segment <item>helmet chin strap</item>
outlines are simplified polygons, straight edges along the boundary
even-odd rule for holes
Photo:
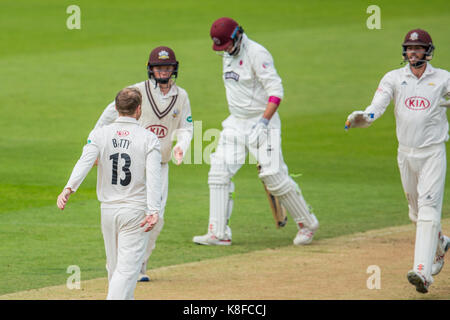
[[[414,64],[410,63],[410,66],[414,68],[420,68],[423,64],[427,62],[428,61],[424,59],[420,59],[422,60],[419,60],[415,63]]]
[[[232,56],[234,56],[238,54],[239,53],[242,39],[242,33],[240,33],[237,38],[234,42],[234,44],[232,50],[229,54]]]

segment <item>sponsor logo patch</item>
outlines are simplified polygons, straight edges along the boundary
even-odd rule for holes
[[[192,121],[192,116],[188,116],[186,119],[187,122],[192,122],[193,120]]]
[[[168,128],[162,125],[151,125],[145,128],[147,129],[154,133],[157,137],[161,139],[162,138],[166,137],[166,136],[168,132]]]
[[[415,97],[410,97],[405,100],[405,106],[410,109],[413,110],[424,110],[430,107],[431,104],[430,103],[426,98],[418,96],[413,96]]]
[[[233,71],[229,71],[231,72],[226,72],[224,76],[225,76],[225,79],[232,79],[236,81],[239,81],[239,76],[240,78],[239,74],[238,74]]]
[[[129,132],[126,130],[120,130],[122,131],[117,131],[117,135],[120,137],[125,137],[129,135]]]
[[[407,83],[408,82],[404,81],[400,84],[403,85],[407,85]]]

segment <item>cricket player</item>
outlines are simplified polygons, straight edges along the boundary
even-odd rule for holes
[[[416,287],[417,292],[426,293],[433,282],[433,276],[441,272],[444,262],[444,255],[449,246],[449,238],[442,234],[440,225],[446,170],[446,152],[445,143],[449,138],[448,132],[449,128],[447,118],[444,98],[450,96],[450,72],[433,67],[429,62],[432,58],[434,49],[431,37],[425,30],[415,29],[407,33],[402,44],[404,61],[409,63],[401,68],[388,72],[382,79],[376,91],[371,104],[363,111],[356,111],[350,114],[346,123],[346,128],[367,127],[382,115],[392,100],[394,100],[394,112],[396,120],[396,131],[398,142],[398,162],[402,184],[409,205],[409,217],[416,225],[416,237],[413,269],[407,273],[407,280]]]
[[[231,214],[233,202],[231,197],[234,187],[231,179],[245,162],[246,155],[250,152],[261,166],[259,175],[269,192],[276,197],[292,216],[299,229],[293,242],[296,246],[310,243],[320,224],[305,201],[299,187],[288,174],[288,169],[283,159],[281,147],[281,124],[277,110],[283,97],[283,89],[281,80],[275,68],[271,54],[262,46],[248,38],[243,29],[234,19],[223,17],[214,22],[210,30],[210,35],[213,41],[213,50],[223,53],[223,77],[230,116],[221,123],[223,127],[216,150],[211,156],[211,165],[208,177],[210,196],[209,228],[207,234],[193,237],[193,242],[205,245],[231,245],[231,229],[228,224]]]
[[[146,254],[146,249],[150,236],[149,232],[158,222],[161,203],[161,162],[160,143],[155,134],[139,126],[138,121],[141,115],[141,104],[142,99],[140,91],[134,88],[125,88],[116,95],[115,103],[119,116],[112,124],[92,131],[84,148],[81,157],[74,168],[68,182],[57,200],[57,206],[63,210],[71,194],[77,190],[98,158],[97,195],[101,205],[101,222],[107,260],[107,266],[109,285],[107,299],[134,299],[134,292],[142,263]]]
[[[160,46],[151,51],[147,65],[148,80],[130,86],[142,93],[142,115],[138,121],[139,125],[157,135],[160,141],[161,147],[162,165],[161,169],[162,175],[162,194],[161,209],[158,222],[154,229],[150,232],[150,238],[146,254],[146,258],[142,265],[138,281],[149,281],[150,279],[146,272],[149,258],[156,245],[156,241],[164,225],[164,215],[168,194],[168,176],[169,168],[168,164],[173,154],[176,165],[180,165],[187,150],[190,145],[193,133],[193,128],[190,104],[187,92],[175,84],[178,73],[179,63],[176,59],[174,51],[170,47]],[[97,122],[94,128],[99,128],[115,121],[119,116],[115,107],[115,102],[111,102],[107,107]],[[172,150],[173,140],[177,141]]]

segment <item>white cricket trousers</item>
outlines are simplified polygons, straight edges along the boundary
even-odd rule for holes
[[[445,143],[442,143],[423,148],[410,148],[400,145],[398,149],[398,163],[400,171],[402,183],[408,202],[410,219],[416,224],[416,236],[414,254],[414,263],[413,268],[416,272],[420,272],[429,280],[431,280],[432,266],[433,260],[436,253],[439,235],[441,228],[440,224],[446,172],[446,154]]]
[[[446,172],[446,152],[445,143],[422,148],[411,148],[399,145],[397,159],[401,177],[402,185],[408,202],[409,210],[409,216],[412,221],[416,222],[418,217],[419,209],[425,206],[433,207],[441,214],[444,191]]]
[[[149,235],[140,225],[145,217],[145,211],[125,207],[123,208],[101,208],[101,223],[105,246],[107,262],[106,266],[108,273],[109,286],[107,300],[127,300],[134,299],[134,293],[141,265],[145,256],[145,249],[148,243]]]

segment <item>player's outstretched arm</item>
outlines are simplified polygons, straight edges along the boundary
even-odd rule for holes
[[[113,101],[107,106],[98,120],[94,128],[95,129],[108,125],[114,122],[119,116],[119,115],[115,107],[115,102]]]
[[[353,111],[348,117],[345,123],[345,129],[347,130],[351,128],[365,128],[371,125],[374,120],[374,115],[373,113],[369,113],[362,111]]]

